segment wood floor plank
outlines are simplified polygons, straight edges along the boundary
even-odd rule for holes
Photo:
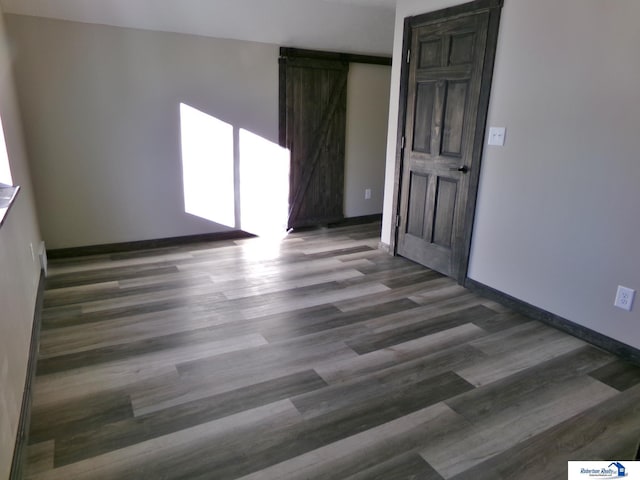
[[[218,329],[205,327],[199,329],[165,335],[159,334],[151,338],[141,340],[124,342],[108,346],[96,347],[90,350],[65,354],[47,358],[42,358],[37,367],[37,375],[45,375],[90,366],[130,359],[140,360],[145,354],[161,353],[163,357],[173,355],[180,348],[186,348],[190,351],[194,351],[195,346],[204,343],[214,343],[224,342],[233,343],[235,337],[241,337],[244,342],[250,334],[242,335],[234,335],[224,334]],[[250,345],[255,345],[267,343],[266,338],[259,339],[257,343],[253,337]],[[214,347],[207,346],[212,355],[216,355],[218,350]],[[176,357],[175,363],[179,363],[185,357]]]
[[[195,311],[204,311],[209,304],[221,300],[221,295],[215,296],[206,293],[198,296],[164,298],[155,301],[112,308],[89,312],[83,311],[82,306],[77,305],[53,308],[44,310],[42,328],[46,330],[74,326],[85,326],[107,320],[120,319],[140,315],[164,312],[175,309],[185,308]]]
[[[441,423],[443,419],[453,422],[456,415],[441,404],[436,404],[400,418],[326,446],[309,452],[242,477],[241,480],[277,480],[285,478],[293,480],[298,479],[325,479],[342,478],[354,470],[370,468],[380,462],[392,458],[400,452],[410,450],[414,447],[411,434],[418,426],[422,431],[439,430],[433,424]]]
[[[32,415],[25,473],[28,479],[278,479],[336,479],[566,478],[567,459],[631,459],[640,439],[640,368],[460,287],[454,280],[379,250],[380,223],[289,232],[281,241],[247,238],[50,261],[36,375],[33,386]]]
[[[170,299],[178,299],[182,300],[194,297],[199,297],[206,296],[207,301],[217,300],[221,302],[225,300],[221,293],[211,293],[209,285],[191,285],[165,290],[161,289],[157,290],[151,289],[142,293],[137,293],[120,297],[115,297],[85,302],[82,306],[82,313],[102,312],[101,311],[138,306],[149,303],[160,302],[164,302]]]
[[[626,390],[636,385],[640,384],[640,366],[618,359],[616,359],[592,372],[591,376],[616,389],[622,391]]]
[[[263,381],[306,370],[333,360],[351,358],[357,355],[345,345],[329,337],[324,340],[316,336],[302,341],[281,342],[274,344],[260,346],[248,350],[233,352],[214,358],[195,360],[178,365],[179,379],[174,382],[169,382],[152,390],[148,389],[132,392],[132,402],[135,414],[139,416],[202,398],[248,386]]]
[[[120,389],[132,385],[148,387],[148,385],[157,382],[163,384],[173,378],[179,377],[175,365],[164,365],[159,367],[153,366],[148,368],[132,369],[128,368],[122,369],[113,368],[108,370],[93,372],[89,369],[81,373],[83,376],[77,374],[69,375],[65,372],[58,374],[36,377],[33,386],[33,408],[58,408],[62,405],[75,399]]]
[[[488,318],[480,319],[474,321],[475,324],[487,332],[494,333],[523,325],[529,322],[529,318],[521,314],[513,312],[505,312]],[[481,301],[480,305],[486,306]]]
[[[374,245],[370,244],[371,245],[361,245],[349,247],[341,248],[334,248],[326,249],[322,251],[313,253],[304,253],[310,258],[316,258],[339,257],[343,255],[347,255],[353,253],[363,252],[376,249]]]
[[[443,279],[438,282],[433,282],[428,290],[419,292],[410,296],[413,300],[422,305],[426,305],[446,298],[453,298],[457,296],[461,296],[469,293],[468,291],[459,285],[455,284],[449,279]],[[443,285],[438,288],[437,285]]]
[[[463,434],[457,433],[444,440],[437,445],[430,445],[419,453],[446,479],[472,468],[490,458],[503,452],[512,446],[540,433],[556,424],[566,420],[601,402],[612,398],[617,394],[614,389],[587,377],[580,377],[571,382],[571,388],[564,389],[544,401],[527,403],[527,408],[518,409],[517,414],[503,416],[498,414],[483,419],[481,424],[467,429]]]
[[[32,426],[29,436],[30,445],[51,440],[57,440],[62,436],[76,435],[87,430],[99,429],[111,423],[133,418],[133,410],[129,396],[123,391],[112,392],[102,391],[97,394],[88,395],[78,399],[68,400],[62,403],[53,405],[34,405],[31,415]]]
[[[507,339],[516,337],[520,337],[521,330],[515,335],[503,337],[499,334],[485,337],[470,343],[475,347],[486,353],[488,357],[474,365],[457,371],[461,376],[474,385],[479,386],[485,385],[517,373],[535,365],[585,346],[585,342],[576,338],[565,335],[553,330],[544,329],[538,336],[532,334],[530,338],[520,338],[511,344],[507,342],[500,345],[494,342],[498,337]],[[509,332],[521,328],[518,326],[503,332]]]
[[[436,377],[450,374],[450,366],[470,364],[483,355],[474,349],[465,346],[456,348],[427,357],[401,363],[368,375],[360,376],[355,380],[344,382],[306,394],[294,397],[291,400],[305,418],[311,418],[347,407],[351,404],[355,404],[379,397],[392,396],[396,390],[403,388],[410,384],[423,382]],[[444,389],[444,384],[439,384],[438,388]]]
[[[82,316],[82,311],[81,305],[73,305],[54,309],[44,309],[42,313],[42,323],[41,327],[44,331],[48,328],[53,328],[59,325],[61,326],[69,323],[69,319],[76,319]]]
[[[158,268],[158,264],[162,266],[165,262],[170,262],[175,263],[181,261],[194,259],[190,253],[179,253],[165,254],[160,250],[154,250],[151,255],[133,259],[113,260],[107,255],[102,255],[87,259],[86,261],[77,261],[69,260],[65,262],[56,261],[52,262],[48,265],[52,277],[67,274],[80,274],[103,269],[111,269],[124,267]]]
[[[355,261],[356,260],[364,260],[368,261],[368,266],[373,266],[376,264],[372,261],[375,259],[386,256],[387,255],[379,250],[370,250],[366,251],[340,255],[339,257],[335,257],[338,261],[346,263]],[[365,271],[361,273],[366,273]]]
[[[375,436],[375,428],[436,404],[445,396],[466,391],[470,386],[448,373],[424,381],[411,384],[384,397],[369,400],[312,418],[298,425],[296,430],[282,432],[281,436],[276,435],[271,444],[263,450],[251,449],[256,456],[252,464],[245,466],[248,470],[267,467],[276,459],[299,456],[326,447],[336,450],[335,443],[366,431],[368,436]]]
[[[125,359],[102,364],[95,366],[82,367],[41,376],[37,376],[35,384],[36,397],[48,402],[58,402],[78,396],[82,396],[92,394],[108,388],[116,388],[137,383],[148,378],[167,374],[176,373],[176,365],[182,362],[193,361],[210,357],[234,351],[242,350],[266,344],[266,340],[261,335],[253,334],[248,336],[204,343],[199,345],[172,349],[167,352],[158,352],[138,356],[132,359]]]
[[[332,301],[341,311],[347,311],[359,309],[365,306],[369,306],[394,300],[404,298],[408,298],[414,294],[423,290],[431,288],[432,285],[442,281],[439,277],[434,279],[429,280],[408,286],[391,289],[385,286],[386,293],[382,295],[378,292],[367,292],[362,294],[358,297],[352,298],[336,299]]]
[[[108,346],[143,340],[169,334],[195,330],[219,324],[218,317],[207,314],[194,314],[184,307],[134,315],[122,316],[117,318],[94,322],[91,327],[91,334],[87,334],[87,324],[79,324],[43,330],[40,336],[40,349],[39,354],[41,359],[67,354],[71,354]]]
[[[287,399],[229,416],[135,444],[131,446],[57,468],[32,477],[41,480],[66,480],[71,478],[79,480],[113,479],[118,478],[157,478],[161,473],[166,476],[169,472],[167,465],[192,465],[194,454],[199,456],[205,453],[213,454],[206,446],[215,443],[215,439],[243,431],[268,429],[270,425],[285,425],[294,424],[299,421],[299,414]]]
[[[24,474],[25,477],[31,477],[36,475],[54,469],[54,441],[52,440],[30,445],[27,448],[27,462]]]
[[[389,278],[381,280],[383,284],[392,289],[398,289],[398,288],[410,286],[435,279],[442,278],[440,274],[431,270],[421,269],[412,273],[396,272],[392,275],[388,275]]]
[[[78,303],[88,304],[90,302],[96,302],[143,295],[150,293],[157,294],[160,292],[171,292],[180,289],[193,289],[191,288],[213,283],[209,277],[200,275],[180,278],[165,279],[162,283],[154,283],[150,284],[146,282],[136,286],[122,287],[119,282],[111,282],[99,284],[102,288],[98,289],[94,285],[77,287],[62,288],[51,291],[53,292],[45,295],[44,308],[77,304]]]
[[[468,470],[464,470],[453,478],[460,480],[470,479],[477,480],[501,479],[530,480],[557,478],[567,478],[567,460],[606,460],[615,458],[622,461],[634,459],[640,430],[640,385],[636,385],[622,393],[595,405],[519,443],[515,443],[511,447]]]
[[[151,439],[172,433],[231,415],[256,408],[324,387],[326,383],[314,372],[309,370],[251,385],[240,389],[185,403],[166,409],[135,417],[131,416],[118,421],[114,420],[108,425],[89,425],[82,431],[65,432],[57,435],[55,447],[55,467],[69,464]]]
[[[167,272],[163,272],[135,277],[118,279],[118,284],[121,289],[126,291],[132,289],[143,287],[155,286],[161,289],[164,285],[174,283],[180,285],[181,281],[182,283],[196,279],[204,283],[212,283],[212,279],[210,275],[206,273],[185,271],[180,270],[175,266],[174,270]]]
[[[362,354],[384,348],[452,328],[466,323],[470,323],[475,320],[494,316],[496,313],[482,306],[470,308],[438,317],[428,319],[424,321],[379,333],[374,333],[346,343],[358,353]]]
[[[386,480],[390,479],[403,480],[442,480],[442,477],[421,457],[417,453],[409,452],[398,456],[369,468],[346,478],[346,480]]]
[[[444,297],[417,308],[412,312],[395,312],[383,317],[370,319],[367,324],[374,333],[381,333],[407,327],[411,328],[417,324],[458,312],[481,305],[477,296],[473,294],[464,294],[453,297]],[[414,299],[411,295],[408,299]]]
[[[389,290],[382,283],[374,281],[369,282],[366,278],[364,281],[358,281],[363,278],[360,274],[357,280],[352,284],[346,285],[341,281],[331,281],[305,286],[293,286],[288,289],[257,295],[245,296],[241,298],[233,299],[228,299],[227,307],[246,312],[257,308],[259,309],[271,306],[275,304],[281,305],[295,301],[299,302],[301,307],[312,306],[324,303],[330,303],[332,302],[323,300],[335,297],[340,298],[354,294],[359,296],[359,289],[365,290],[369,287],[373,287],[372,291],[379,292]],[[356,293],[346,292],[349,289]],[[271,313],[279,313],[279,310]]]
[[[554,396],[558,394],[558,389],[562,388],[570,382],[582,376],[588,381],[587,374],[611,361],[611,355],[591,346],[585,346],[545,362],[540,363],[528,369],[495,382],[475,389],[471,392],[448,400],[447,404],[455,411],[463,416],[472,423],[478,423],[493,415],[508,416],[509,412],[513,412],[513,419],[527,412],[526,404],[534,399],[538,403],[542,402],[546,395]]]
[[[302,278],[293,279],[276,283],[272,282],[265,285],[257,286],[246,288],[239,288],[231,290],[225,290],[223,293],[227,299],[234,299],[262,295],[289,290],[296,288],[313,286],[319,284],[360,277],[364,275],[354,268],[347,268],[343,270],[335,270],[330,272],[313,275],[309,275]]]
[[[399,298],[393,298],[389,296],[384,297],[379,294],[389,291],[389,288],[380,283],[374,283],[367,285],[360,285],[339,289],[325,293],[316,295],[309,295],[305,297],[284,299],[269,305],[263,305],[248,308],[243,311],[246,318],[255,318],[266,315],[281,313],[294,309],[298,309],[330,303],[334,304],[341,301],[356,298],[365,295],[376,295],[382,299],[379,303],[384,303]]]
[[[199,458],[190,465],[183,467],[182,478],[208,478],[214,470],[218,479],[234,478],[267,468],[292,458],[298,457],[312,452],[363,432],[370,436],[371,430],[378,426],[438,403],[438,398],[442,398],[444,390],[433,387],[440,385],[452,392],[470,388],[467,384],[449,374],[429,381],[414,384],[401,391],[397,391],[393,397],[371,400],[359,405],[337,411],[289,426],[270,430],[268,437],[245,438],[242,444],[245,451],[236,451],[218,452],[225,458]],[[259,473],[269,478],[267,472]],[[447,407],[445,411],[452,412]]]
[[[314,368],[326,382],[333,384],[347,381],[391,367],[400,363],[421,359],[433,360],[439,357],[448,356],[449,349],[455,350],[464,346],[466,342],[484,335],[484,331],[472,324],[468,323],[463,325],[395,345],[358,356],[354,358],[333,361],[324,366]],[[451,369],[452,365],[446,364],[446,369]],[[448,357],[445,361],[451,360]]]
[[[391,289],[400,288],[401,285],[396,285],[403,281],[408,276],[413,276],[414,279],[420,279],[420,281],[427,281],[437,278],[430,270],[426,275],[419,266],[411,265],[406,267],[390,270],[384,270],[374,273],[370,273],[366,274],[362,272],[363,267],[354,267],[362,276],[341,280],[338,282],[343,286],[347,286],[366,283],[377,282],[384,284]],[[344,265],[351,265],[350,261]],[[411,285],[416,282],[410,282]],[[423,274],[418,276],[415,274]]]
[[[104,320],[93,321],[89,333],[85,322],[64,327],[52,328],[43,331],[41,337],[40,358],[43,360],[65,354],[71,354],[146,340],[167,335],[177,334],[205,329],[218,332],[221,337],[238,336],[258,332],[270,341],[276,341],[322,331],[377,317],[390,311],[399,312],[418,306],[410,300],[404,299],[377,307],[344,313],[328,304],[258,318],[254,320],[238,319],[238,312],[224,313],[184,306],[139,314],[128,315],[129,310],[125,310],[119,315],[110,315]]]
[[[374,249],[368,245],[372,242],[370,238],[367,238],[361,241],[362,245],[353,245],[357,243],[350,239],[338,240],[330,243],[324,242],[318,242],[314,245],[310,242],[304,242],[298,250],[307,255],[324,254],[330,253],[332,257],[336,256],[342,252],[349,251],[349,253],[356,253],[351,250],[365,246],[369,249]]]
[[[533,345],[538,344],[543,344],[568,337],[561,332],[550,328],[538,322],[528,321],[497,333],[474,341],[473,345],[489,355],[499,355],[512,352],[521,348],[529,348]],[[490,319],[500,318],[500,316],[496,315]]]
[[[70,305],[83,302],[88,298],[97,297],[107,298],[113,294],[117,294],[119,289],[119,285],[117,281],[105,281],[107,282],[95,283],[87,285],[67,287],[62,287],[55,289],[45,290],[44,297],[43,307],[46,308],[64,305]]]
[[[216,284],[220,283],[231,286],[251,285],[255,282],[262,284],[281,279],[283,275],[288,279],[305,277],[308,272],[322,273],[335,268],[350,267],[354,268],[361,267],[371,262],[365,261],[358,262],[355,266],[346,264],[335,258],[316,259],[300,257],[293,261],[279,262],[275,261],[238,264],[236,260],[223,262],[219,260],[211,259],[185,264],[178,265],[177,268],[182,272],[189,272],[193,274],[208,274]]]
[[[261,332],[269,342],[304,336],[353,324],[360,322],[366,322],[368,326],[373,320],[392,314],[397,314],[401,312],[408,312],[420,306],[408,299],[402,299],[385,303],[372,307],[346,312],[335,309],[335,313],[331,315],[321,316],[320,315],[301,321],[297,319],[293,322],[280,322],[280,325],[271,326],[267,328],[260,328]]]
[[[404,269],[410,266],[416,266],[411,262],[401,258],[394,258],[380,253],[382,252],[377,252],[377,254],[368,257],[371,261],[370,265],[359,268],[361,272],[368,275],[388,271]]]
[[[57,273],[54,261],[52,271],[50,271],[46,281],[46,285],[47,291],[53,291],[59,288],[65,288],[82,286],[96,284],[113,281],[125,281],[129,279],[138,279],[147,277],[167,274],[177,272],[178,268],[170,262],[160,262],[147,267],[135,266],[129,266],[83,271],[85,272]]]

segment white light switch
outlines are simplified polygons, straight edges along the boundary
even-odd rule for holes
[[[504,127],[490,127],[489,132],[488,145],[503,146],[504,144],[506,128]]]

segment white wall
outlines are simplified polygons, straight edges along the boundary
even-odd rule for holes
[[[0,479],[8,478],[16,437],[21,405],[25,384],[32,323],[40,269],[38,258],[32,259],[30,245],[34,245],[36,255],[40,239],[34,207],[26,153],[23,142],[21,121],[16,102],[11,62],[4,29],[4,24],[0,17],[0,109],[12,175],[15,184],[21,185],[22,190],[0,229]]]
[[[391,67],[356,63],[350,65],[347,89],[347,123],[345,153],[345,187],[344,212],[346,217],[354,217],[382,213],[388,110]],[[365,189],[371,189],[371,198],[365,201]]]
[[[243,128],[277,144],[278,116],[278,49],[277,45],[94,25],[7,14],[8,31],[14,45],[20,102],[24,116],[43,235],[50,249],[171,237],[223,231],[239,227],[238,223],[226,226],[185,213],[182,179],[179,106],[181,101],[233,126],[236,131]],[[354,65],[349,86],[352,121],[360,123],[364,114],[373,116],[366,123],[378,133],[370,144],[365,145],[361,126],[348,127],[350,135],[346,199],[349,216],[379,213],[383,181],[386,110],[388,103],[388,68]],[[373,199],[365,204],[351,199],[362,194],[364,182],[375,191]]]
[[[8,30],[15,47],[20,102],[24,116],[43,235],[49,248],[58,248],[180,236],[232,229],[185,213],[182,180],[179,104],[183,102],[231,125],[237,130],[243,128],[277,143],[278,93],[278,47],[273,45],[84,24],[11,15],[7,15]]]
[[[637,53],[640,37],[637,20],[640,16],[640,4],[635,0],[604,2],[597,0],[505,0],[500,30],[488,121],[489,125],[508,127],[505,147],[485,147],[472,246],[469,276],[477,281],[632,346],[640,349],[640,298],[631,314],[612,307],[617,284],[640,290],[640,255],[636,252],[640,230],[637,207],[640,203],[640,136],[638,132],[640,118],[640,57]],[[389,242],[391,229],[392,169],[394,165],[399,77],[399,63],[393,63],[383,242]],[[404,16],[432,11],[459,2],[400,0],[397,11],[394,59],[400,58],[402,23]]]

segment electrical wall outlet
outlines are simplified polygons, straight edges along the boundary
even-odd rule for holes
[[[635,290],[627,287],[622,286],[618,286],[615,300],[614,305],[619,308],[623,309],[627,311],[631,311],[635,294]]]
[[[366,189],[365,190],[365,194],[364,196],[365,200],[370,200],[371,198],[371,190],[372,189],[368,188]]]

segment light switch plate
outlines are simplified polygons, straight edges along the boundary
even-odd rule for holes
[[[506,131],[506,127],[490,127],[489,132],[488,145],[501,146],[505,145],[504,144]]]

